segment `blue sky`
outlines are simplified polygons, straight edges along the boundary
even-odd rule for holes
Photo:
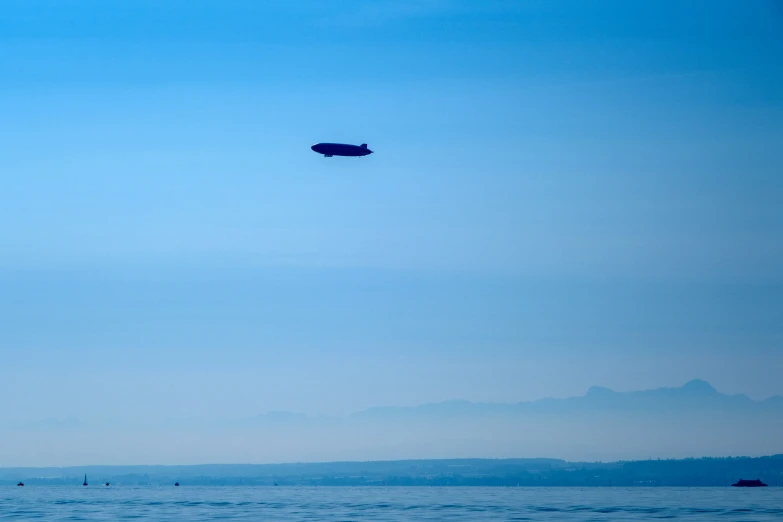
[[[274,409],[338,415],[375,405],[405,405],[457,398],[504,402],[583,393],[591,384],[626,390],[678,385],[699,376],[723,391],[761,397],[783,393],[783,259],[783,10],[774,2],[547,2],[455,0],[132,2],[10,0],[0,19],[0,392],[5,419],[240,417]],[[317,141],[367,142],[376,154],[358,159],[319,157],[308,148]]]

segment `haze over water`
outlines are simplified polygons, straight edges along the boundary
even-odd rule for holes
[[[600,489],[212,488],[48,487],[62,469],[45,476],[40,466],[235,463],[462,457],[550,457],[574,461],[783,454],[783,240],[783,9],[777,0],[545,1],[501,0],[194,0],[190,1],[4,0],[0,20],[0,460],[3,483],[29,482],[25,487],[0,487],[0,517],[22,519],[212,518],[335,519],[763,520],[781,518],[780,489]],[[374,153],[364,158],[324,158],[309,149],[316,142],[367,143]],[[643,465],[625,481],[650,484]],[[731,471],[710,480],[726,485],[740,478]],[[589,466],[574,473],[596,478]]]
[[[597,2],[558,0],[3,0],[0,20],[0,520],[592,520],[778,521],[783,514],[783,270],[783,4],[775,0],[605,0]],[[323,157],[309,148],[318,142],[367,144],[374,154],[361,158]],[[727,487],[739,479],[764,479],[772,487],[753,489]]]

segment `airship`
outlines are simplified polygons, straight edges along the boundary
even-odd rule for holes
[[[359,156],[364,156],[374,153],[367,148],[367,144],[356,145],[333,143],[318,143],[311,147],[312,150],[327,157],[338,156],[350,156],[354,157]]]

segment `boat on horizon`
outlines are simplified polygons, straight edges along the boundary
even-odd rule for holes
[[[732,484],[732,487],[767,487],[767,484],[763,483],[760,479],[751,480],[747,480],[739,479],[738,483]]]
[[[85,473],[84,479],[83,486],[88,486],[86,474]]]

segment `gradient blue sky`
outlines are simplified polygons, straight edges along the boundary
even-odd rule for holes
[[[594,384],[625,390],[677,385],[701,377],[722,391],[762,398],[783,391],[783,8],[775,1],[582,2],[477,0],[269,1],[7,1],[0,17],[0,402],[4,419],[21,421],[53,417],[150,419],[241,417],[278,409],[337,415],[376,405],[405,405],[456,398],[501,402],[580,394]],[[367,142],[376,153],[361,159],[323,158],[308,150],[317,141]]]

